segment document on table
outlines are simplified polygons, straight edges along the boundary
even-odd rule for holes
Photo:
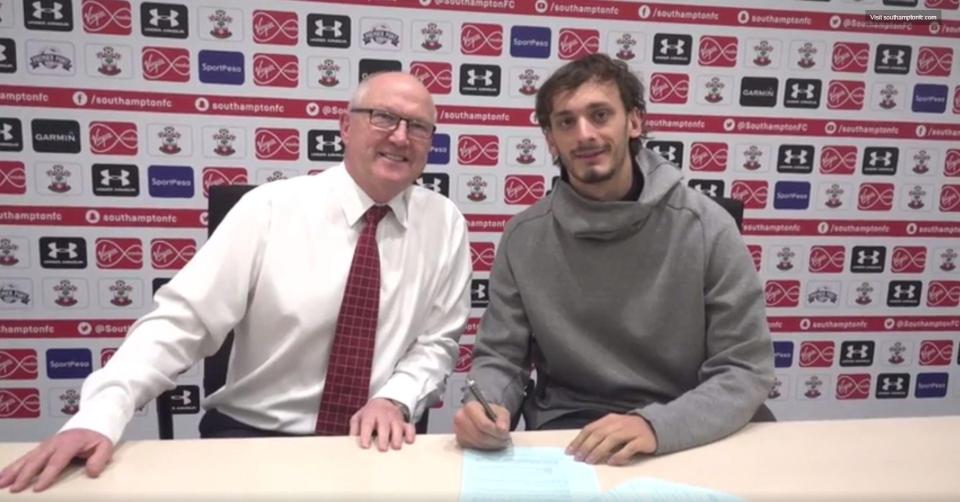
[[[695,486],[675,483],[654,478],[637,478],[622,484],[594,498],[589,502],[632,502],[640,500],[647,502],[742,502],[742,499],[733,495]]]
[[[599,486],[593,466],[576,462],[560,448],[542,447],[513,447],[499,452],[465,451],[460,496],[460,502],[501,501],[588,501],[600,495]]]

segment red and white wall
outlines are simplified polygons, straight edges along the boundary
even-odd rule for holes
[[[108,360],[132,321],[150,310],[152,290],[177,271],[205,241],[207,187],[217,183],[257,183],[314,173],[337,163],[342,153],[336,121],[361,75],[387,67],[420,75],[439,105],[439,133],[421,183],[454,199],[470,222],[474,269],[474,308],[444,403],[431,413],[431,431],[449,432],[485,299],[488,274],[505,221],[547,193],[558,174],[532,115],[534,91],[555,68],[584,54],[602,51],[626,61],[648,84],[650,146],[678,163],[689,182],[708,192],[745,200],[744,234],[766,287],[770,324],[777,347],[778,383],[768,404],[781,419],[951,414],[960,413],[960,71],[953,62],[960,50],[958,0],[891,0],[776,3],[758,1],[642,3],[582,0],[255,1],[150,2],[138,0],[0,0],[0,439],[34,441],[54,431],[74,412],[82,378]],[[177,437],[195,437],[201,371],[197,367],[182,376],[177,400]],[[939,23],[870,23],[866,9],[941,12]],[[131,438],[156,437],[155,408],[150,402],[127,429]]]

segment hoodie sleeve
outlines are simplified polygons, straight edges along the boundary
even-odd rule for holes
[[[765,400],[773,382],[773,348],[766,317],[763,289],[746,246],[731,222],[719,231],[706,245],[704,287],[706,323],[706,357],[698,372],[699,385],[668,403],[650,405],[631,412],[645,418],[655,431],[658,442],[657,454],[668,453],[709,443],[731,434],[745,426]]]
[[[482,391],[491,402],[504,406],[513,416],[518,413],[524,398],[524,390],[530,374],[529,349],[531,330],[510,260],[508,230],[501,240],[490,276],[489,304],[482,318],[476,339],[472,367],[468,377],[475,380]],[[474,398],[465,392],[462,402],[468,402]]]

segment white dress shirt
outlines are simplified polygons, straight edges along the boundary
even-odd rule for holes
[[[80,410],[62,429],[89,428],[117,442],[135,409],[175,386],[174,377],[203,358],[216,352],[231,329],[236,333],[225,386],[205,399],[205,408],[214,408],[235,419],[258,428],[300,434],[313,433],[341,302],[356,243],[363,226],[362,216],[373,203],[341,164],[320,174],[273,182],[246,193],[191,261],[156,294],[157,309],[135,322],[121,347],[105,367],[91,374],[83,384]],[[439,399],[458,356],[458,341],[469,313],[469,285],[471,270],[465,220],[452,201],[413,185],[388,203],[392,210],[378,225],[377,238],[381,259],[381,285],[379,317],[370,385],[370,397],[390,398],[407,405],[415,421],[426,407]]]

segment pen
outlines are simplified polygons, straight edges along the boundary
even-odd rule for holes
[[[467,378],[466,383],[467,388],[474,397],[482,406],[486,416],[493,422],[496,422],[496,416],[489,403],[483,395],[479,388],[476,385],[476,381]]]

